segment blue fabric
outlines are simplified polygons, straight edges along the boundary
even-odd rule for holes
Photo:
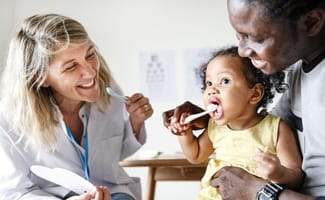
[[[112,200],[135,200],[133,197],[125,193],[115,193],[111,195]]]

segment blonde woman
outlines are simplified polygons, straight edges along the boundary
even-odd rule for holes
[[[119,199],[128,200],[140,199],[141,191],[139,180],[129,177],[125,171],[119,166],[118,162],[138,150],[145,141],[146,137],[144,122],[154,113],[148,98],[139,93],[131,95],[126,102],[113,98],[106,94],[105,88],[109,86],[118,92],[122,93],[120,88],[113,79],[103,58],[81,24],[75,20],[61,15],[53,14],[31,16],[26,19],[18,32],[11,41],[7,63],[3,72],[0,107],[0,154],[3,168],[0,172],[0,199],[82,199],[115,200]],[[31,172],[31,165],[40,165],[52,168],[57,167],[67,169],[84,177],[98,187],[95,191],[81,195],[76,194],[65,188],[40,178]]]

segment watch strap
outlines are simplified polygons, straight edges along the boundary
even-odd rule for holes
[[[270,183],[272,182],[268,183],[258,192],[258,197],[259,195],[259,194],[263,194],[266,197],[271,200],[277,200],[279,195],[284,189],[283,187],[275,183]]]

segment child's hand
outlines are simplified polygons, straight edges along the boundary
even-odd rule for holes
[[[191,131],[191,126],[189,124],[185,124],[184,121],[186,117],[190,115],[190,113],[182,113],[179,119],[179,121],[177,121],[177,119],[173,117],[171,118],[170,123],[168,128],[175,134],[178,135],[186,135],[187,132]]]
[[[205,110],[192,103],[188,101],[187,101],[173,109],[169,110],[166,111],[162,113],[163,121],[164,126],[170,130],[172,130],[170,124],[171,124],[171,120],[172,118],[176,118],[178,121],[180,118],[181,114],[187,112],[185,113],[194,114],[199,113]],[[207,127],[210,117],[211,116],[207,115],[193,121],[190,123],[188,124],[190,125],[192,130],[198,130],[203,129],[206,127]],[[177,133],[172,132],[173,134],[178,135]]]
[[[283,166],[282,166],[278,157],[277,156],[270,153],[264,152],[260,149],[258,149],[256,153],[253,155],[252,159],[256,161],[257,161],[257,174],[261,177],[268,180],[272,180],[274,181],[280,179],[280,178],[282,175]]]

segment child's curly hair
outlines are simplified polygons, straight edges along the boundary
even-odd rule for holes
[[[203,86],[202,88],[201,88],[203,92],[206,88],[206,70],[208,65],[211,61],[217,57],[222,56],[231,56],[240,58],[244,67],[244,74],[250,86],[253,87],[255,84],[260,83],[263,85],[264,93],[263,97],[258,106],[264,108],[270,103],[272,103],[272,99],[274,98],[274,90],[279,93],[283,93],[288,87],[286,83],[284,83],[285,74],[281,71],[276,74],[272,75],[267,75],[263,73],[258,69],[254,67],[249,58],[241,57],[238,53],[238,47],[232,46],[227,48],[223,48],[217,51],[212,53],[212,57],[207,62],[200,66],[199,71]]]

